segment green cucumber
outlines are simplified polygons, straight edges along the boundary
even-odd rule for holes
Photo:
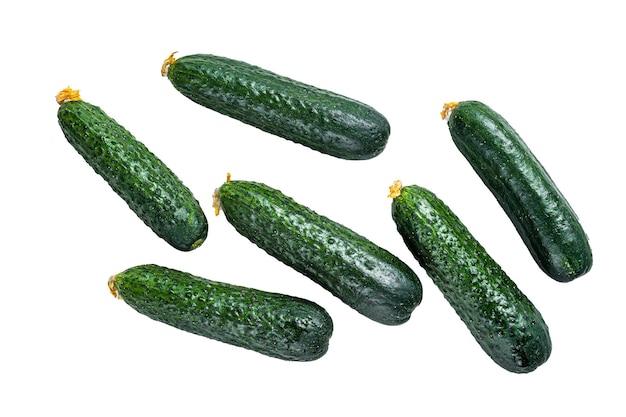
[[[477,101],[466,101],[458,103],[448,103],[441,115],[448,118],[449,131],[455,144],[494,196],[510,219],[538,265],[547,275],[560,282],[568,282],[587,273],[592,268],[592,254],[588,239],[575,213],[544,168],[518,134],[503,117],[486,105]]]
[[[538,310],[471,234],[458,217],[434,193],[415,185],[403,187],[398,180],[390,189],[392,198],[392,217],[400,234],[408,248],[465,324],[484,351],[502,368],[515,373],[529,373],[549,359],[552,347],[548,328]]]
[[[162,72],[179,92],[198,104],[280,137],[299,143],[322,153],[349,160],[360,160],[373,158],[384,150],[390,134],[390,127],[386,118],[370,106],[349,98],[284,77],[264,69],[237,60],[206,54],[197,54],[174,59],[173,54],[163,63]]]
[[[278,190],[261,183],[246,181],[233,181],[229,178],[215,193],[216,213],[223,210],[228,221],[242,235],[272,256],[316,282],[346,304],[372,320],[387,325],[396,325],[406,322],[415,308],[420,304],[422,297],[421,282],[413,271],[397,257],[348,228],[298,203]]]
[[[60,106],[58,110],[58,121],[67,140],[93,169],[108,182],[111,187],[128,205],[146,225],[173,247],[182,251],[189,251],[200,246],[207,236],[208,224],[205,214],[191,192],[169,168],[142,143],[123,127],[110,117],[99,107],[83,101],[77,91],[68,88],[61,91],[57,97]]]
[[[152,319],[188,332],[254,351],[268,356],[291,361],[311,361],[320,358],[327,352],[333,329],[332,319],[322,307],[310,301],[299,298],[226,283],[213,281],[184,272],[155,265],[138,265],[109,278],[109,287],[112,294],[121,299],[138,312]]]

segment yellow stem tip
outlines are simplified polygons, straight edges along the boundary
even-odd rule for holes
[[[117,276],[118,275],[112,275],[108,280],[108,287],[111,293],[114,297],[118,299],[122,299],[121,294],[120,296],[118,292],[115,283]]]
[[[390,198],[395,198],[399,196],[401,192],[403,185],[402,187],[402,183],[400,180],[396,180],[390,187],[389,185],[389,190],[390,192],[388,196]]]
[[[457,107],[460,102],[450,102],[444,104],[443,109],[440,113],[442,118],[444,120],[448,118],[453,110]]]
[[[56,96],[56,100],[58,104],[61,104],[68,101],[78,101],[82,100],[79,93],[79,90],[74,90],[69,87],[67,87],[60,91]]]
[[[212,196],[213,201],[212,206],[213,207],[215,211],[215,215],[218,216],[221,207],[219,197],[219,188],[216,188]],[[227,175],[226,182],[231,182],[231,173],[227,171]]]
[[[176,51],[172,53],[171,53],[169,57],[165,59],[162,65],[161,70],[161,75],[166,77],[168,69],[171,64],[175,62],[175,60],[174,55],[178,52]]]

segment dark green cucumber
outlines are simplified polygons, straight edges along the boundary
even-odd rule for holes
[[[390,133],[390,127],[386,118],[370,106],[349,98],[281,76],[269,71],[237,60],[206,54],[197,54],[174,59],[173,54],[165,62],[162,71],[178,91],[198,104],[270,133],[303,145],[323,153],[347,160],[361,160],[375,157],[385,149]]]
[[[299,298],[210,280],[179,271],[155,265],[140,265],[126,270],[109,278],[109,287],[113,295],[122,299],[135,310],[155,320],[182,330],[284,360],[297,361],[311,361],[319,358],[327,352],[333,329],[332,319],[324,309],[315,303]]]
[[[448,125],[453,141],[497,200],[512,222],[538,265],[547,275],[560,282],[568,282],[588,272],[592,266],[592,252],[586,235],[575,213],[544,168],[518,134],[503,117],[482,102],[466,101],[451,106],[441,114],[449,113]]]
[[[517,373],[531,372],[547,360],[551,352],[551,341],[548,329],[540,313],[531,302],[485,250],[448,206],[430,191],[415,185],[402,187],[398,181],[392,188],[392,216],[406,245],[466,325],[483,350],[499,365],[506,370]]]
[[[58,121],[65,136],[69,142],[95,171],[106,180],[111,187],[129,206],[145,224],[172,246],[183,251],[188,251],[199,247],[207,236],[208,224],[205,214],[191,192],[168,167],[129,132],[110,117],[99,107],[81,100],[76,90],[65,89],[56,97],[60,105],[58,112]]]
[[[298,203],[281,192],[261,183],[229,180],[216,191],[216,207],[221,207],[227,219],[237,231],[272,256],[318,283],[346,304],[372,320],[387,325],[396,325],[406,322],[415,308],[420,304],[422,297],[421,282],[413,271],[397,257],[346,227],[325,217]]]

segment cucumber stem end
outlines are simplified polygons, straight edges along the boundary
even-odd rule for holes
[[[403,185],[402,187],[402,183],[400,180],[396,180],[390,187],[389,185],[389,190],[390,192],[388,196],[390,198],[395,198],[399,196],[401,192]]]
[[[59,105],[64,103],[68,101],[80,101],[82,100],[79,93],[79,90],[73,90],[72,88],[68,87],[63,89],[56,95],[56,101]]]
[[[118,292],[115,284],[117,276],[118,275],[114,275],[109,278],[108,282],[108,286],[111,293],[114,297],[118,299],[122,299],[121,295]]]
[[[443,109],[440,113],[441,116],[443,120],[447,120],[449,117],[452,111],[457,107],[460,102],[448,102],[443,105]]]
[[[215,216],[218,216],[219,214],[220,209],[219,194],[219,188],[216,188],[214,191],[212,196],[213,200],[212,206],[214,209]]]
[[[213,193],[213,197],[212,195],[213,200],[212,207],[214,208],[215,212],[215,216],[219,216],[220,206],[221,208],[219,197],[219,188],[216,188]],[[227,171],[227,175],[226,182],[230,182],[231,180],[231,173]]]
[[[166,76],[170,65],[175,62],[175,60],[174,55],[178,52],[176,51],[171,53],[169,57],[165,59],[162,65],[161,70],[161,74],[162,76]]]
[[[205,239],[201,238],[197,240],[191,245],[191,250],[194,250],[201,246],[204,243]]]

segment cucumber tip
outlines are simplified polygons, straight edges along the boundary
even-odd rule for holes
[[[111,293],[114,297],[118,299],[122,299],[121,295],[118,293],[117,288],[115,284],[116,284],[117,275],[112,275],[108,280],[108,287]]]
[[[395,198],[399,196],[401,192],[403,185],[402,187],[402,183],[400,180],[396,180],[390,187],[389,185],[389,193],[388,197],[391,198]]]

